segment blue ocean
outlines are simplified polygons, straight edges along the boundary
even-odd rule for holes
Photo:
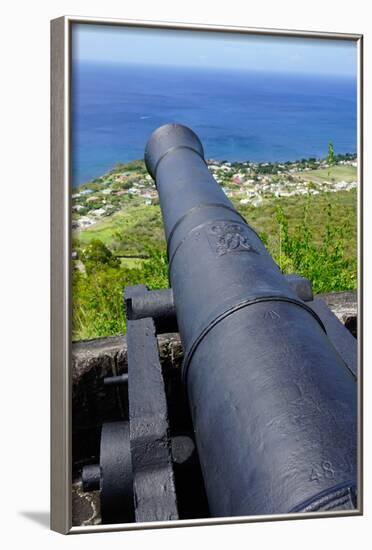
[[[79,62],[74,65],[72,85],[72,113],[73,119],[72,152],[73,186],[79,185],[103,174],[117,163],[143,158],[145,144],[152,131],[162,124],[176,122],[190,126],[202,140],[207,158],[234,161],[288,161],[311,157],[321,158],[327,155],[328,142],[332,142],[336,153],[354,153],[356,149],[357,93],[355,79],[346,77],[310,76],[288,74],[206,70],[165,67],[111,64],[107,65]]]

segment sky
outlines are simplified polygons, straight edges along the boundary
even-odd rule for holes
[[[180,67],[210,68],[322,75],[321,74],[357,77],[357,47],[354,41],[290,37],[292,38],[260,35],[222,33],[218,32],[189,31],[82,24],[74,24],[73,29],[72,55],[74,61],[83,61],[113,63],[175,66]]]

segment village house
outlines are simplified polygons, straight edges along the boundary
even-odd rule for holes
[[[100,209],[94,210],[95,211],[91,212],[91,215],[98,217],[99,217],[103,216],[106,212],[107,211],[103,208],[98,208]]]
[[[85,228],[90,226],[94,224],[94,220],[86,216],[84,216],[80,218],[77,223],[79,228]]]
[[[261,206],[261,205],[263,201],[262,197],[258,197],[254,199],[251,204],[255,207],[257,207]]]

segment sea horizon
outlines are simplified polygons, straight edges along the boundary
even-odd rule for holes
[[[209,69],[114,63],[104,64],[85,62],[74,63],[72,86],[72,160],[73,188],[104,174],[117,164],[142,159],[146,140],[157,127],[169,122],[177,122],[191,127],[199,136],[203,144],[206,158],[232,162],[285,162],[314,157],[318,159],[326,157],[329,143],[333,143],[336,154],[355,154],[357,145],[356,112],[357,95],[355,79],[344,75],[309,75],[294,73],[247,71],[232,69]]]

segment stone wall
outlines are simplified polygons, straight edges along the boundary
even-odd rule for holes
[[[93,372],[93,378],[119,374],[127,371],[127,352],[125,335],[76,342],[72,344],[72,382],[74,387]],[[333,312],[355,337],[357,333],[357,292],[341,292],[337,293],[324,294],[317,296],[324,300]],[[178,334],[167,334],[159,336],[159,347],[162,360],[176,364],[182,360],[182,349]]]

